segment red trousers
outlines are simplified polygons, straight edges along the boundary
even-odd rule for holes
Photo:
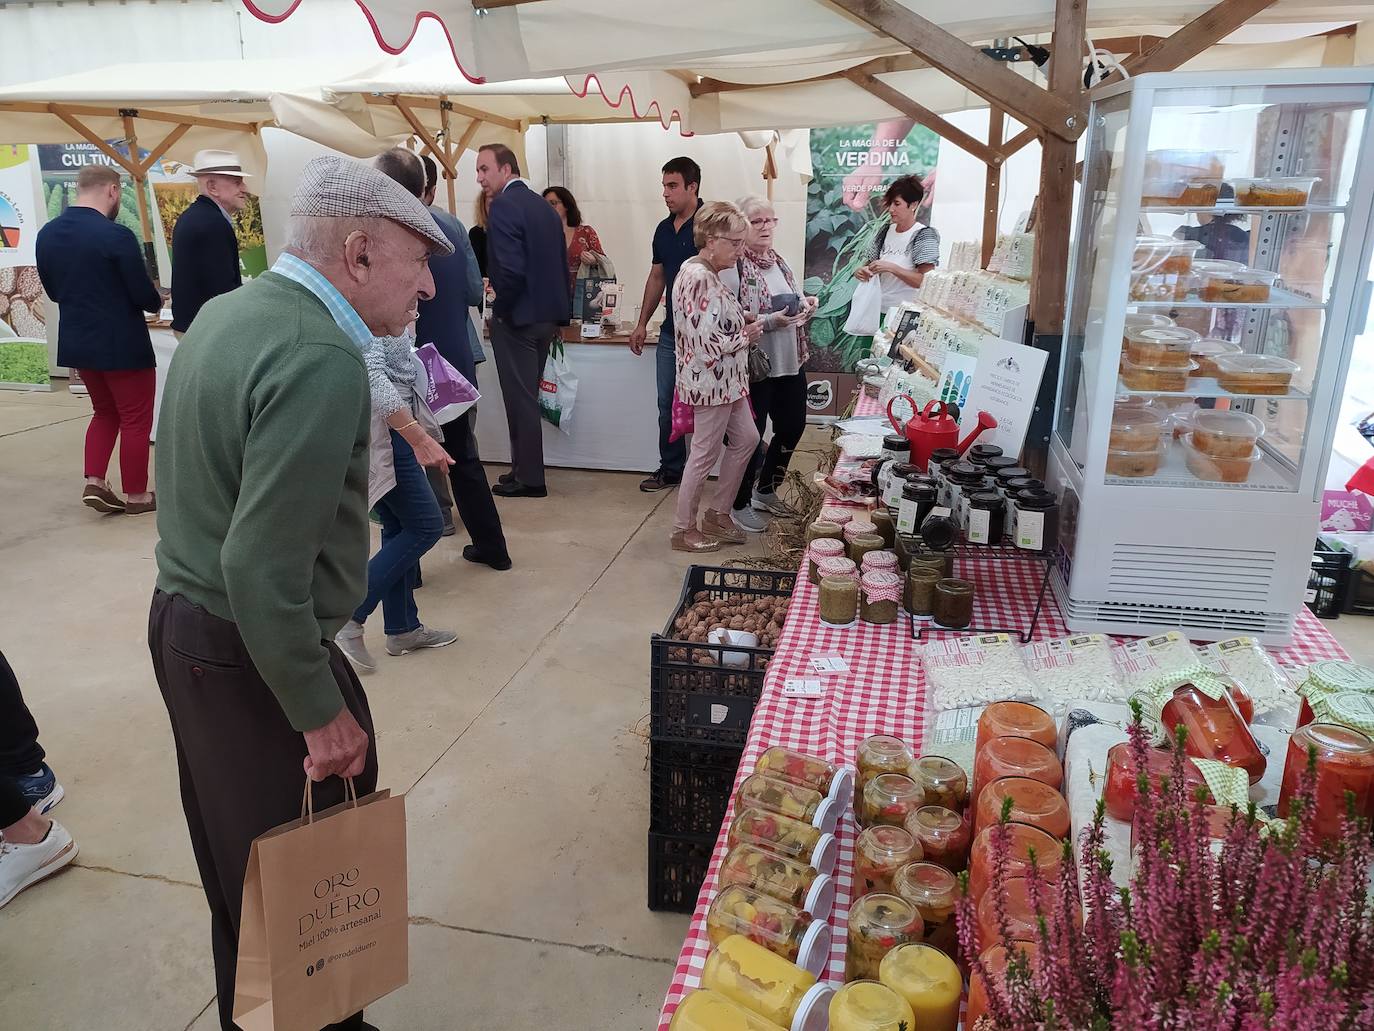
[[[156,368],[108,371],[79,369],[82,381],[87,385],[94,412],[86,434],[84,454],[85,476],[105,479],[117,436],[120,443],[121,486],[125,494],[141,494],[148,490],[148,465],[156,382]]]

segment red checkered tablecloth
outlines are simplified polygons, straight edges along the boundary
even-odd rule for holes
[[[794,591],[789,616],[769,666],[738,771],[736,785],[752,771],[758,757],[768,746],[781,745],[837,763],[853,763],[860,741],[877,733],[896,735],[920,753],[926,722],[926,680],[917,660],[921,644],[913,640],[907,618],[882,626],[860,623],[844,630],[825,626],[818,617],[818,589],[801,575]],[[1034,562],[1003,561],[988,569],[974,559],[975,568],[962,567],[980,583],[997,582],[1000,590],[981,593],[975,609],[974,626],[1017,626],[1026,620],[1040,584],[1040,567]],[[728,850],[725,832],[734,815],[731,801],[660,1016],[659,1031],[666,1031],[681,998],[697,987],[710,947],[705,925],[706,912],[715,894],[718,870]],[[832,945],[826,979],[838,985],[844,978],[846,931],[853,875],[853,849],[857,831],[852,811],[846,811],[838,826],[839,856],[835,873],[837,892],[831,919]],[[1319,621],[1304,609],[1297,622],[1293,645],[1275,655],[1284,666],[1301,666],[1321,659],[1349,657]],[[849,672],[819,675],[827,690],[820,698],[791,698],[783,693],[788,678],[817,677],[810,663],[813,657],[841,655],[849,665]],[[1052,591],[1047,591],[1036,638],[1056,638],[1068,633]],[[856,415],[877,414],[876,401],[861,398]]]

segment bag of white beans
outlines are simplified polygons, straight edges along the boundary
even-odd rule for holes
[[[929,706],[941,710],[1003,700],[1027,700],[1033,697],[1034,687],[1012,639],[1008,634],[986,634],[971,637],[940,640],[926,646],[922,658],[930,688]]]
[[[1023,660],[1034,684],[1034,701],[1060,715],[1069,704],[1079,701],[1098,701],[1121,702],[1126,698],[1112,655],[1111,641],[1103,634],[1080,634],[1056,639],[1033,642],[1020,650]]]

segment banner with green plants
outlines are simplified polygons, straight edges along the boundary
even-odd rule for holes
[[[809,327],[811,355],[807,370],[818,373],[849,373],[870,350],[871,338],[848,335],[843,328],[857,281],[853,273],[866,262],[868,250],[887,221],[882,198],[891,181],[906,175],[918,175],[927,187],[920,217],[927,224],[939,147],[937,134],[904,118],[884,122],[813,130],[810,135],[814,172],[808,191],[804,292],[818,296],[819,308]]]
[[[42,288],[35,265],[35,240],[45,218],[35,174],[33,149],[25,145],[3,144],[0,148],[0,384],[28,388],[49,386],[48,352],[45,336]]]

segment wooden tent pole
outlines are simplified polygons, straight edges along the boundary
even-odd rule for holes
[[[999,162],[987,162],[986,168],[981,265],[986,268],[996,244],[1000,203],[1000,183],[1003,165]],[[1004,130],[1005,114],[1000,108],[994,106],[989,109],[988,148],[995,152],[999,152]]]
[[[135,189],[135,196],[141,226],[145,259],[152,278],[156,281],[156,262],[152,240],[152,226],[146,194],[147,180],[147,167],[143,165],[138,156],[138,143],[134,125],[134,118],[137,112],[131,109],[122,109],[121,113],[129,156],[135,167],[133,174]]]
[[[446,97],[440,96],[440,116],[443,139],[442,140],[446,158],[445,165],[456,173],[456,162],[453,150],[453,142],[451,138],[450,109]],[[456,217],[456,203],[455,174],[451,174],[446,171],[445,176],[448,211]]]

